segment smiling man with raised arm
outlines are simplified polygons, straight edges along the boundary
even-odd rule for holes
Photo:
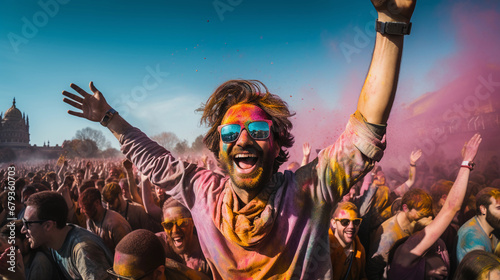
[[[292,115],[285,102],[272,93],[259,81],[231,80],[218,87],[201,109],[203,113],[202,121],[210,127],[203,141],[215,155],[224,171],[225,176],[176,159],[169,152],[128,123],[108,105],[103,95],[90,82],[91,95],[76,85],[70,85],[80,96],[64,91],[64,101],[81,111],[68,111],[72,115],[98,121],[109,128],[120,141],[122,151],[152,183],[162,187],[191,211],[193,221],[197,229],[201,247],[215,279],[330,279],[332,270],[329,251],[328,229],[333,211],[341,197],[372,168],[375,162],[381,159],[385,145],[385,127],[395,95],[402,51],[404,34],[409,32],[409,22],[415,6],[415,0],[372,0],[378,14],[376,41],[372,60],[365,83],[362,89],[356,111],[351,117],[344,132],[335,143],[323,149],[315,159],[295,172],[278,172],[279,166],[288,160],[287,149],[293,145],[292,125],[289,119]]]

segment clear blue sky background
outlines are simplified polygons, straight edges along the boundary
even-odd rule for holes
[[[303,1],[219,0],[231,8],[225,12],[217,11],[213,1],[94,1],[49,1],[3,0],[0,5],[0,111],[5,112],[12,104],[12,97],[16,98],[18,108],[29,115],[31,128],[31,144],[41,145],[48,140],[53,144],[60,144],[66,139],[71,139],[77,130],[88,126],[99,130],[101,126],[66,114],[70,106],[62,102],[61,90],[70,90],[69,85],[72,81],[86,90],[91,79],[113,106],[133,124],[141,128],[150,135],[170,130],[190,142],[207,129],[198,124],[200,116],[194,111],[220,83],[233,78],[258,79],[264,82],[271,90],[284,98],[293,109],[308,106],[306,89],[310,88],[332,108],[337,107],[341,91],[351,84],[360,90],[363,80],[349,80],[353,73],[366,73],[373,48],[374,34],[371,28],[375,19],[370,1],[329,1],[319,0]],[[452,19],[452,8],[462,3],[481,9],[500,10],[499,1],[483,1],[445,0],[439,1],[419,0],[414,16],[412,35],[407,37],[403,60],[401,83],[412,79],[414,87],[401,98],[409,102],[426,92],[435,90],[436,84],[425,80],[439,61],[451,56],[460,48],[455,41],[457,32]],[[145,90],[144,82],[152,68],[164,73],[157,80],[149,79]],[[358,52],[347,56],[342,50],[342,46],[350,46]],[[119,146],[110,133],[102,129],[115,148]],[[359,29],[365,35],[357,36]]]

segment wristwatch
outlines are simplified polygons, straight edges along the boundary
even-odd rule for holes
[[[398,22],[382,22],[377,19],[376,22],[376,31],[382,34],[397,35],[409,35],[411,30],[412,23]]]
[[[105,127],[107,127],[108,124],[112,118],[115,114],[118,114],[118,112],[112,108],[110,108],[103,117],[101,121],[100,120],[100,124],[104,126]]]
[[[461,167],[469,168],[472,171],[474,168],[475,167],[475,163],[471,161],[464,161],[461,163]]]

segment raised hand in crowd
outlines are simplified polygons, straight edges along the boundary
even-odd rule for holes
[[[303,155],[303,159],[301,165],[302,166],[307,165],[305,164],[309,163],[309,159],[311,150],[311,146],[310,146],[309,142],[305,142],[302,147]]]
[[[17,249],[14,251],[14,255],[13,259],[9,254],[13,253],[12,252],[10,246],[4,250],[0,256],[0,278],[7,280],[26,280],[23,258],[19,249]]]
[[[429,224],[420,232],[413,235],[402,245],[396,249],[389,273],[389,277],[395,279],[406,279],[405,275],[414,271],[412,268],[418,263],[420,258],[424,257],[428,259],[433,258],[441,258],[442,263],[431,270],[428,270],[426,276],[441,279],[447,276],[449,272],[446,263],[448,260],[442,259],[442,254],[436,251],[443,246],[435,245],[439,238],[451,222],[455,215],[460,209],[466,193],[471,168],[467,166],[462,165],[459,171],[456,179],[449,193],[443,206],[433,221]],[[476,134],[463,146],[462,153],[463,161],[472,162],[476,156],[480,144],[482,140],[480,134]],[[440,262],[435,260],[433,264]]]
[[[127,179],[129,190],[130,193],[133,201],[138,203],[142,205],[144,204],[142,199],[138,191],[138,187],[136,183],[135,176],[134,178],[133,166],[131,161],[127,159],[123,160],[122,164],[126,172]]]
[[[153,197],[152,190],[152,185],[148,178],[144,175],[142,174],[140,175],[141,183],[140,183],[143,201],[143,204],[146,212],[157,221],[162,221],[162,210],[160,206],[156,205]]]

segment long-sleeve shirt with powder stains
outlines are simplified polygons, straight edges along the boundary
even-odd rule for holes
[[[167,189],[166,193],[178,200],[190,210],[197,230],[201,247],[215,279],[330,279],[332,269],[329,248],[328,229],[332,213],[341,197],[373,167],[374,162],[381,159],[385,145],[385,128],[368,124],[358,111],[350,117],[346,129],[334,144],[320,151],[317,158],[294,173],[289,171],[274,174],[272,180],[277,187],[273,209],[275,216],[271,230],[256,244],[249,248],[241,246],[229,239],[222,233],[218,224],[222,211],[228,207],[223,202],[225,187],[230,178],[195,165],[176,160],[169,152],[135,128],[128,131],[121,137],[122,151],[137,167],[141,172],[148,176],[151,182]]]

